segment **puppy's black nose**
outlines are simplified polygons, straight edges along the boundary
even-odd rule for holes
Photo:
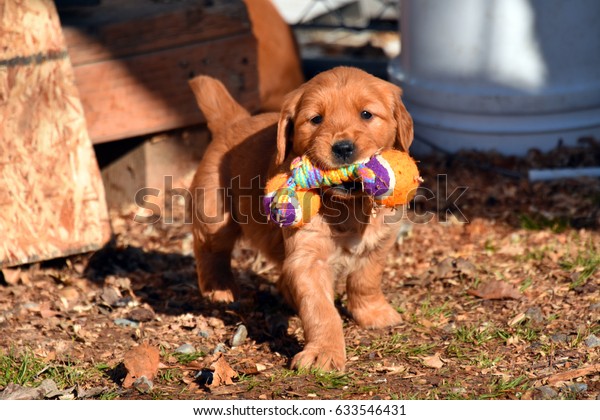
[[[332,152],[335,159],[345,163],[349,162],[355,151],[355,147],[353,142],[349,140],[340,140],[332,145]]]

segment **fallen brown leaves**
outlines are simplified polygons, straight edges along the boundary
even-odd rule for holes
[[[471,289],[467,290],[468,294],[487,300],[512,299],[519,299],[523,296],[515,287],[503,281],[493,280],[479,286],[477,289]]]
[[[222,353],[218,353],[214,362],[210,365],[210,369],[213,370],[213,377],[212,381],[208,386],[210,389],[218,387],[222,385],[232,385],[233,381],[232,379],[237,377],[238,375],[236,371],[232,369],[225,359]]]
[[[559,373],[553,375],[548,378],[548,383],[551,385],[555,385],[560,382],[569,381],[581,377],[600,372],[600,363],[595,364],[581,368]]]
[[[433,354],[435,355],[425,357],[421,359],[423,365],[430,368],[439,369],[443,367],[444,363],[441,359],[439,353]]]
[[[0,355],[31,348],[49,366],[87,369],[100,361],[111,368],[124,361],[124,355],[144,338],[165,350],[160,359],[165,365],[154,378],[154,397],[222,399],[226,398],[261,399],[317,398],[330,399],[385,399],[408,394],[420,399],[537,398],[542,392],[547,399],[597,399],[600,394],[600,347],[588,343],[585,338],[598,335],[600,279],[596,270],[581,287],[574,284],[589,264],[590,249],[595,259],[600,249],[600,209],[595,200],[600,180],[572,181],[533,185],[504,178],[455,161],[422,161],[422,172],[433,192],[437,173],[448,173],[448,191],[463,184],[469,187],[458,203],[470,223],[451,220],[411,224],[396,251],[390,253],[382,282],[385,295],[402,314],[403,322],[392,329],[372,331],[360,328],[342,311],[348,354],[347,374],[327,384],[321,376],[290,374],[289,359],[303,347],[301,321],[284,308],[272,285],[280,275],[241,243],[234,254],[233,270],[243,292],[241,301],[231,306],[212,305],[199,296],[192,252],[193,236],[174,206],[175,223],[147,225],[133,222],[134,211],[111,217],[115,231],[115,245],[92,255],[12,270],[4,268],[0,280]],[[137,383],[125,389],[108,374],[80,380],[81,386],[90,390],[99,386],[107,393],[95,396],[66,388],[56,397],[54,391],[34,391],[39,398],[144,398]],[[184,343],[193,344],[199,356],[193,361],[172,355]],[[240,346],[229,346],[240,322],[252,327]],[[549,218],[565,217],[572,226],[558,232],[537,216]],[[415,215],[438,211],[436,200],[415,203]],[[47,370],[26,386],[35,387],[51,372]],[[2,392],[16,398],[16,386],[6,386]],[[342,283],[338,293],[343,308],[347,297]],[[116,324],[120,319],[133,320],[138,325]],[[213,355],[218,348],[226,351],[221,355]]]
[[[158,372],[160,355],[158,349],[149,345],[148,343],[144,343],[139,346],[133,348],[125,354],[123,363],[127,373],[127,374],[123,382],[123,388],[130,388],[136,380],[145,377],[150,381],[152,381]]]

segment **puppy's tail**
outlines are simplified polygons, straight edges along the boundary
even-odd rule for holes
[[[226,87],[218,80],[208,76],[197,76],[188,82],[195,96],[197,103],[204,115],[207,121],[209,130],[214,134],[224,129],[228,126],[237,121],[250,116],[250,113],[237,102],[230,94]]]

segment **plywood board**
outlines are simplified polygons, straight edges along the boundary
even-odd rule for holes
[[[97,249],[104,245],[111,236],[102,182],[91,143],[87,134],[83,113],[55,7],[51,0],[22,1],[5,0],[0,8],[0,38],[3,43],[0,53],[0,215],[0,266],[10,266],[44,260]]]

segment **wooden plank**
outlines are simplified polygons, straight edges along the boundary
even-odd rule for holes
[[[205,122],[187,83],[188,79],[198,74],[207,74],[221,79],[240,102],[250,110],[258,110],[259,102],[255,39],[249,33],[211,41],[114,60],[78,66],[74,70],[78,88],[85,111],[89,133],[94,143],[158,132]]]
[[[249,32],[251,27],[244,4],[238,1],[217,0],[207,1],[158,2],[154,0],[104,0],[100,7],[71,9],[61,15],[63,29],[71,58],[74,66],[105,60],[109,60],[166,49]]]
[[[83,114],[55,7],[51,0],[19,2],[8,0],[0,8],[0,39],[9,41],[0,49],[0,186],[0,266],[10,266],[59,257],[100,248],[110,238],[110,229],[100,174],[86,129]]]
[[[243,2],[229,0],[158,2],[154,0],[104,0],[100,7],[70,9],[61,16],[66,39],[87,121],[89,134],[93,142],[97,143],[160,132],[204,122],[187,83],[188,79],[198,74],[209,74],[222,79],[237,99],[253,112],[259,109],[256,41],[252,34],[250,22]]]

